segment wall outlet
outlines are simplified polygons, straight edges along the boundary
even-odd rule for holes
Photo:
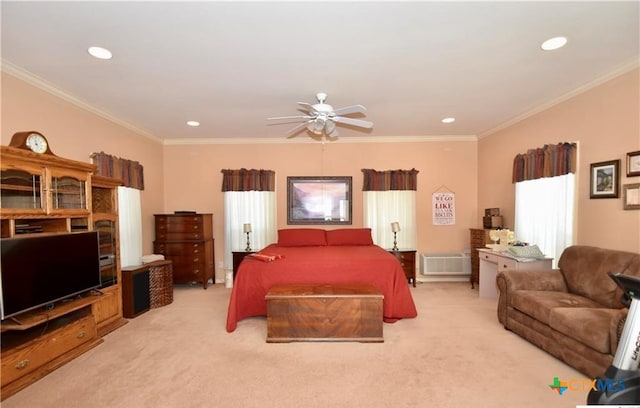
[[[222,269],[224,266],[223,261],[219,261],[218,264],[218,269]]]

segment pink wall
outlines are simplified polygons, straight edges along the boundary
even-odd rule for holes
[[[2,102],[1,145],[8,145],[13,134],[20,131],[33,130],[38,131],[46,136],[53,152],[58,156],[84,162],[91,162],[90,153],[102,151],[123,158],[139,161],[144,167],[145,185],[146,189],[141,193],[142,208],[144,215],[162,211],[162,203],[164,195],[162,145],[158,142],[142,136],[113,122],[88,111],[3,72],[0,93]],[[147,248],[151,248],[149,243],[153,239],[152,218],[146,217],[143,224],[143,240]]]
[[[514,156],[529,149],[562,142],[578,142],[578,164],[577,243],[631,251],[640,252],[640,211],[623,211],[622,193],[618,199],[589,199],[590,163],[621,159],[621,185],[640,182],[640,177],[626,177],[626,153],[640,150],[640,107],[639,82],[640,70],[635,69],[542,112],[479,140],[478,145],[478,215],[487,207],[500,207],[505,217],[506,224],[512,228],[514,213],[514,187],[511,181],[512,165]]]
[[[338,141],[322,144],[317,142],[309,143],[247,144],[171,145],[165,147],[165,196],[164,207],[166,211],[187,210],[214,213],[214,232],[216,239],[216,260],[222,260],[224,246],[221,240],[223,236],[224,202],[221,190],[222,178],[221,169],[234,168],[260,168],[274,170],[276,174],[277,216],[278,228],[287,228],[286,196],[287,176],[353,176],[353,227],[362,226],[362,168],[374,168],[378,170],[415,168],[419,170],[417,195],[418,239],[418,252],[462,252],[469,244],[468,227],[477,225],[475,200],[476,194],[475,178],[476,164],[476,141],[442,142],[376,143],[350,143]],[[456,193],[456,226],[433,226],[431,219],[431,194],[443,186]]]

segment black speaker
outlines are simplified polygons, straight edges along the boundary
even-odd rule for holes
[[[123,314],[125,318],[133,318],[149,310],[150,308],[150,291],[149,268],[145,266],[134,268],[123,268],[122,273],[123,310]]]

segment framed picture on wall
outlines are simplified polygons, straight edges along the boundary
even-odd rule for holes
[[[619,173],[620,165],[620,160],[612,160],[603,162],[593,163],[590,166],[590,198],[619,198],[619,189],[620,177]]]
[[[636,151],[627,153],[627,177],[640,176],[640,151]]]
[[[287,177],[288,184],[287,193],[287,223],[295,225],[304,224],[352,224],[352,177]]]
[[[625,184],[623,187],[623,210],[640,210],[640,183],[635,183],[633,184]]]

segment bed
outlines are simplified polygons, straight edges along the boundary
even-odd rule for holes
[[[412,318],[417,316],[417,312],[406,277],[398,260],[386,250],[373,244],[370,228],[357,228],[330,230],[310,228],[295,228],[278,230],[278,242],[267,246],[252,257],[245,258],[238,269],[229,301],[226,328],[229,333],[235,331],[239,321],[248,317],[266,316],[266,303],[265,296],[270,288],[277,284],[334,284],[367,283],[377,287],[383,295],[383,318],[385,322],[391,323],[403,318]]]

